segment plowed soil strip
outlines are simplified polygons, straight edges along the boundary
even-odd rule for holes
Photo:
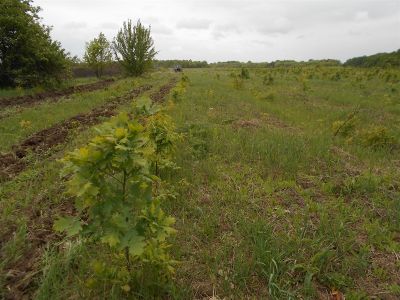
[[[74,86],[58,91],[51,91],[37,94],[33,95],[20,96],[8,98],[0,99],[0,108],[20,105],[27,106],[43,101],[47,99],[51,99],[51,101],[55,101],[62,97],[71,95],[72,94],[82,92],[89,92],[105,88],[114,82],[114,78],[101,81],[97,82],[83,85]]]
[[[13,152],[0,155],[0,181],[4,181],[13,177],[26,168],[26,162],[22,159],[30,152],[39,155],[44,153],[53,147],[64,142],[68,135],[69,130],[78,127],[85,127],[99,123],[102,117],[110,117],[116,114],[116,109],[118,105],[138,96],[144,92],[149,90],[153,87],[150,85],[145,85],[131,91],[125,95],[116,98],[100,107],[94,109],[87,113],[80,114],[73,117],[44,130],[39,131],[19,144],[12,147]]]
[[[42,209],[40,203],[32,203],[32,205],[24,209],[23,212],[28,220],[26,237],[27,241],[24,251],[17,260],[3,268],[5,279],[5,290],[4,299],[10,300],[29,299],[33,299],[32,295],[35,288],[35,282],[39,273],[41,258],[46,245],[50,242],[54,243],[63,238],[53,230],[54,217],[57,215],[74,215],[73,201],[66,199],[61,203],[52,203],[50,199],[46,199],[50,204],[46,210]],[[15,233],[15,227],[13,231],[1,236],[4,243],[10,239]],[[10,227],[9,224],[4,223],[0,225]],[[2,257],[3,253],[0,253],[0,259],[6,259]]]
[[[156,92],[151,94],[150,97],[153,102],[158,103],[165,101],[166,96],[170,93],[171,89],[175,86],[177,82],[177,78],[174,78],[170,80],[170,82],[160,87],[160,89]]]

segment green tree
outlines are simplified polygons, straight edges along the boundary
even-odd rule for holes
[[[31,0],[0,0],[0,86],[6,87],[19,85],[26,86],[32,86],[42,84],[53,84],[60,83],[67,73],[69,64],[65,51],[57,41],[53,41],[50,36],[50,32],[51,28],[40,23],[40,19],[38,15],[40,8],[33,6]]]
[[[151,28],[144,27],[139,20],[136,25],[132,25],[132,21],[130,20],[123,23],[123,27],[119,31],[113,43],[116,57],[123,67],[128,75],[133,76],[137,76],[142,74],[151,66],[153,59],[157,53],[155,50],[153,40],[151,36]]]
[[[355,57],[347,60],[344,64],[345,66],[364,67],[384,67],[388,68],[393,67],[400,67],[400,49],[390,53],[378,53],[373,55],[367,56]]]
[[[93,275],[107,276],[110,282],[118,282],[121,287],[128,285],[141,289],[147,286],[153,291],[158,291],[153,287],[168,279],[173,271],[174,261],[169,254],[170,245],[167,240],[176,231],[171,227],[175,222],[174,218],[164,213],[161,206],[163,200],[173,197],[159,177],[153,175],[151,166],[154,158],[167,158],[169,145],[165,145],[165,140],[170,141],[169,137],[174,135],[172,124],[156,124],[152,121],[152,130],[148,132],[145,119],[157,113],[161,120],[166,119],[151,106],[140,111],[140,115],[123,113],[97,128],[98,136],[94,137],[87,145],[68,154],[63,160],[64,164],[63,174],[67,179],[68,193],[73,196],[77,213],[73,216],[59,217],[54,224],[54,230],[64,231],[70,236],[78,235],[93,242],[101,242],[107,245],[114,254],[112,260],[107,261],[108,272],[97,272]],[[125,257],[125,266],[116,270],[112,267],[120,265],[122,257]],[[160,138],[162,132],[167,133],[167,138]],[[148,134],[155,130],[158,134]],[[157,125],[162,128],[157,130]]]
[[[106,65],[112,61],[112,55],[111,46],[109,42],[103,33],[100,33],[98,37],[93,39],[93,40],[86,44],[86,51],[84,55],[84,59],[87,64],[96,72],[96,76],[100,78],[103,74],[103,71]]]

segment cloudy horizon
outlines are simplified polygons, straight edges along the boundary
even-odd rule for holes
[[[61,42],[62,46],[73,55],[83,56],[85,43],[103,32],[110,40],[114,37],[124,21],[140,19],[146,26],[151,25],[153,38],[158,52],[157,59],[181,59],[204,60],[210,62],[235,60],[242,61],[269,61],[289,59],[302,60],[331,58],[343,61],[351,57],[374,54],[380,52],[391,52],[400,48],[400,0],[365,1],[361,0],[307,0],[294,0],[274,1],[252,0],[245,1],[209,0],[202,1],[188,0],[141,1],[117,0],[111,1],[99,0],[71,1],[55,0],[35,0],[34,4],[42,7],[40,14],[44,24],[53,26],[52,37]]]

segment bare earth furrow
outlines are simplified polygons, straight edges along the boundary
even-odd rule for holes
[[[40,155],[46,152],[53,147],[62,143],[66,140],[68,133],[71,129],[79,127],[82,128],[97,124],[101,121],[101,118],[110,117],[116,114],[116,108],[121,104],[133,98],[137,97],[146,91],[150,90],[153,87],[150,85],[144,85],[135,89],[122,96],[117,97],[103,105],[88,112],[87,113],[79,114],[53,126],[40,131],[26,139],[19,144],[12,147],[13,151],[2,155],[0,155],[0,179],[3,181],[12,178],[26,168],[26,163],[24,159],[28,153],[33,153],[37,155]]]
[[[58,91],[50,91],[37,94],[33,95],[20,96],[8,98],[0,99],[0,108],[3,108],[13,106],[29,106],[48,99],[52,101],[57,101],[59,98],[71,95],[75,93],[89,92],[105,88],[114,82],[114,78],[101,81],[97,82],[83,85],[74,86]]]
[[[151,100],[155,103],[160,103],[164,101],[165,101],[166,96],[170,93],[171,89],[176,85],[177,79],[178,78],[173,78],[166,84],[160,87],[160,89],[156,92],[152,93],[150,96]]]

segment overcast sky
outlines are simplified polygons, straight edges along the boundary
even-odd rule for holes
[[[124,21],[128,19],[136,20],[140,18],[145,25],[151,25],[156,48],[159,52],[157,59],[186,59],[216,61],[238,60],[243,61],[271,61],[279,59],[291,59],[302,60],[328,58],[344,60],[351,57],[376,53],[393,51],[400,48],[400,0],[241,0],[140,0],[35,0],[34,4],[42,7],[41,15],[44,23],[53,26],[52,36],[61,42],[64,48],[72,54],[81,57],[84,52],[85,43],[103,31],[110,40],[114,37]]]

